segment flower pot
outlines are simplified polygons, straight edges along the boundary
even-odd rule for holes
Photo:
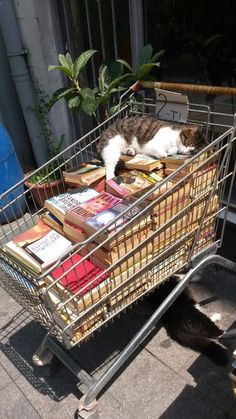
[[[35,184],[25,180],[25,184],[29,189],[36,203],[41,207],[45,206],[44,205],[45,200],[54,196],[56,196],[65,191],[65,188],[62,179],[57,180],[42,184]]]

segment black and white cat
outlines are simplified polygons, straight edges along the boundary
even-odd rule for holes
[[[180,125],[168,123],[158,120],[154,117],[140,116],[135,116],[124,118],[117,121],[106,129],[102,134],[99,141],[97,149],[103,160],[106,168],[106,176],[107,180],[115,177],[115,168],[121,154],[135,155],[136,153],[140,153],[159,158],[165,157],[179,153],[182,154],[189,154],[197,148],[205,144],[205,141],[200,127],[195,125]]]
[[[228,364],[228,359],[226,347],[220,342],[220,340],[236,338],[236,330],[226,331],[226,332],[218,327],[213,320],[218,320],[214,314],[211,319],[199,310],[197,303],[193,297],[190,288],[186,287],[185,289],[166,312],[161,319],[161,321],[169,337],[183,346],[201,353],[211,359],[215,364],[224,366]],[[152,308],[157,309],[178,283],[178,279],[172,276],[169,280],[147,297],[148,301],[152,307]]]

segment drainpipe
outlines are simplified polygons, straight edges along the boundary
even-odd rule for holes
[[[24,171],[29,171],[33,166],[34,161],[30,144],[28,139],[28,135],[15,87],[11,75],[8,60],[0,31],[0,105],[0,121],[6,128],[12,140],[20,162],[21,166]]]
[[[12,0],[1,0],[0,5],[0,28],[5,45],[13,80],[15,85],[24,117],[30,140],[36,163],[39,166],[47,161],[47,149],[45,141],[41,139],[42,127],[38,118],[34,111],[29,111],[29,109],[35,108],[35,99],[34,92],[28,69],[26,64],[25,57],[26,52],[23,48],[21,39],[21,35],[15,13],[14,6]]]

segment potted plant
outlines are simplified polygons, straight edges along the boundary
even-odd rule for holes
[[[40,207],[44,207],[44,201],[49,198],[57,195],[64,192],[65,190],[64,184],[62,179],[61,172],[63,169],[64,163],[63,158],[58,157],[55,159],[53,159],[48,163],[43,166],[32,173],[26,174],[25,179],[25,185],[31,193],[31,195],[35,201]],[[64,135],[60,138],[63,139]]]

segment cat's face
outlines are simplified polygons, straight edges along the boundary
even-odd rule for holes
[[[182,129],[182,130],[180,134],[181,138],[181,141],[185,147],[191,147],[192,150],[199,149],[204,147],[208,144],[207,143],[200,127],[196,126],[187,126]]]

